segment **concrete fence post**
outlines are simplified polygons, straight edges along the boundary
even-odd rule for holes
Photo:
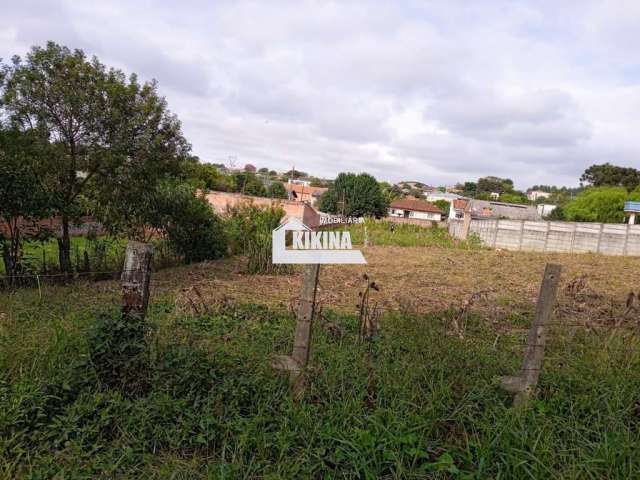
[[[521,220],[520,229],[519,228],[519,233],[518,250],[521,251],[522,249],[524,233],[524,226],[525,220]]]
[[[601,253],[600,251],[603,233],[604,225],[602,222],[600,225],[599,231],[597,244],[596,253]]]
[[[122,293],[122,312],[124,316],[130,316],[134,315],[144,318],[148,305],[150,280],[151,276],[150,267],[152,255],[152,248],[149,244],[133,241],[129,241],[126,248],[123,270],[121,275]]]
[[[546,324],[552,315],[555,302],[557,289],[559,284],[562,267],[557,264],[547,264],[545,270],[536,307],[534,318],[529,332],[525,349],[523,362],[519,376],[502,377],[501,385],[505,390],[516,394],[514,401],[514,406],[525,406],[535,391],[543,364],[546,341]]]
[[[461,236],[462,240],[467,240],[469,235],[471,223],[471,213],[469,210],[465,210],[464,213],[462,230],[462,234]]]
[[[295,398],[300,398],[304,390],[305,385],[304,370],[308,363],[310,351],[313,323],[320,266],[319,264],[310,264],[305,266],[303,277],[303,284],[296,317],[296,328],[294,336],[292,356],[283,355],[275,356],[272,365],[276,369],[290,372],[289,373],[292,390]]]

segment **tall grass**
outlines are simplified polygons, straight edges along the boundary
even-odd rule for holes
[[[271,354],[290,352],[294,323],[286,311],[254,305],[223,305],[202,316],[181,316],[174,313],[172,297],[159,298],[151,306],[149,321],[156,328],[147,335],[149,367],[140,373],[149,383],[143,395],[131,396],[100,380],[101,374],[90,361],[97,319],[67,294],[41,306],[31,291],[2,297],[6,305],[0,337],[0,473],[7,478],[88,478],[97,476],[131,478],[633,478],[640,469],[640,414],[637,409],[640,359],[637,338],[630,337],[607,346],[604,339],[589,332],[553,336],[541,381],[541,394],[531,410],[520,412],[510,409],[511,398],[496,385],[498,377],[518,370],[523,339],[517,334],[503,334],[496,344],[496,334],[484,318],[469,317],[465,339],[446,335],[448,315],[424,316],[389,314],[382,318],[380,336],[371,344],[357,342],[358,326],[356,317],[325,312],[325,319],[315,323],[309,386],[302,402],[291,402],[286,377],[268,367]],[[322,326],[326,320],[340,325],[346,334],[338,336]],[[370,375],[376,376],[372,392]]]
[[[438,226],[424,226],[396,223],[382,220],[366,219],[363,224],[354,224],[344,227],[350,232],[353,243],[362,245],[364,241],[366,228],[369,246],[400,246],[405,247],[428,246],[435,246],[445,248],[454,248],[473,249],[480,248],[480,242],[474,236],[467,241],[463,241],[453,238],[446,229]]]

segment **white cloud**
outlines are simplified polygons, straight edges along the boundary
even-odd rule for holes
[[[0,16],[0,57],[7,59],[49,39],[96,54],[103,62],[158,80],[171,108],[178,114],[196,155],[216,163],[234,155],[238,162],[283,169],[294,165],[303,170],[330,176],[344,170],[367,171],[391,181],[408,178],[434,184],[468,180],[487,174],[510,176],[522,189],[534,183],[576,184],[582,170],[592,163],[606,161],[640,167],[636,127],[640,114],[640,63],[634,49],[640,7],[629,2],[516,2],[495,0],[486,2],[224,2],[160,3],[15,2]]]

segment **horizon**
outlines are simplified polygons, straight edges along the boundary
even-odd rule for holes
[[[177,11],[168,4],[149,7],[116,2],[94,6],[35,1],[9,5],[0,22],[0,57],[5,63],[14,55],[24,56],[33,45],[43,46],[48,40],[97,56],[102,63],[140,76],[141,80],[157,79],[171,110],[178,115],[194,153],[205,163],[246,163],[286,172],[292,166],[316,176],[334,178],[341,171],[366,172],[391,183],[410,180],[438,186],[493,176],[511,178],[519,191],[535,185],[579,186],[579,177],[589,165],[607,163],[638,168],[639,149],[634,128],[640,114],[640,66],[632,49],[640,4],[569,2],[559,7],[550,2],[490,2],[477,6],[458,4],[424,6],[408,2],[374,8],[366,3],[278,4],[281,8],[249,3],[187,3]]]

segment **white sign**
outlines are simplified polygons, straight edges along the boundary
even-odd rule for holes
[[[361,251],[352,249],[350,233],[346,231],[313,231],[297,219],[293,218],[272,231],[272,260],[274,264],[367,264]],[[292,249],[286,249],[286,231],[292,231]]]

